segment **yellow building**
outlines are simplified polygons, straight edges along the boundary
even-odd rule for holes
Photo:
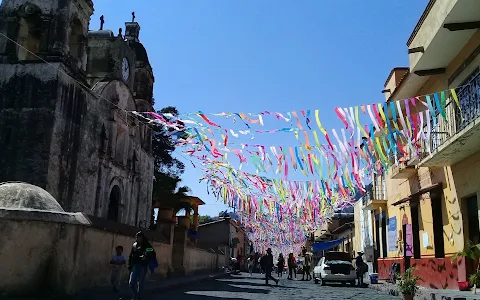
[[[480,33],[479,29],[480,13],[480,0],[431,0],[420,19],[407,43],[410,62],[410,68],[395,68],[386,81],[384,92],[388,102],[442,91],[455,88],[463,114],[461,116],[453,100],[449,97],[446,102],[446,121],[441,118],[437,124],[431,124],[431,138],[423,142],[420,158],[408,157],[402,164],[392,166],[386,174],[386,213],[379,204],[375,208],[375,237],[379,278],[386,278],[393,262],[400,263],[402,272],[408,266],[416,266],[423,285],[434,288],[458,289],[457,281],[465,281],[471,270],[471,264],[462,260],[452,261],[451,256],[465,247],[468,240],[479,243],[480,171],[480,57]]]

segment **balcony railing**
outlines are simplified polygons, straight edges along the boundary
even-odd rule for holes
[[[386,186],[383,183],[380,187],[376,187],[370,186],[366,188],[366,191],[362,198],[362,203],[364,207],[374,200],[386,200],[386,190],[381,188],[381,186]]]
[[[435,124],[431,121],[431,132],[430,139],[426,141],[422,141],[422,148],[421,159],[429,156],[428,147],[429,146],[432,152],[445,143],[456,134],[467,127],[471,123],[480,116],[480,72],[478,72],[465,83],[461,89],[457,90],[457,94],[460,106],[460,110],[452,98],[448,98],[445,110],[446,117],[445,119],[437,114],[437,123]],[[424,131],[427,131],[425,126]]]

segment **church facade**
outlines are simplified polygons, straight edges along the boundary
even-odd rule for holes
[[[94,9],[92,0],[3,0],[0,12],[0,181],[23,181],[44,188],[59,202],[66,211],[80,212],[135,226],[147,227],[150,222],[152,206],[151,202],[154,163],[151,153],[151,129],[126,111],[153,111],[153,88],[154,78],[146,50],[139,40],[140,27],[133,17],[131,22],[126,22],[125,33],[120,29],[118,33],[102,29],[89,32],[89,21]]]

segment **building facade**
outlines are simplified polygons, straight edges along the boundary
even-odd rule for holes
[[[447,97],[444,115],[439,121],[431,124],[431,138],[423,141],[420,156],[406,155],[399,164],[391,167],[385,175],[386,189],[386,209],[375,213],[375,230],[383,233],[375,235],[378,254],[379,278],[386,278],[393,262],[400,263],[402,271],[411,266],[415,266],[422,284],[431,288],[448,289],[458,289],[458,281],[465,281],[472,272],[473,262],[462,260],[452,260],[452,256],[466,247],[470,241],[479,243],[480,153],[480,93],[480,32],[478,28],[480,1],[431,0],[420,19],[407,43],[410,61],[410,68],[398,68],[393,70],[385,85],[387,102],[400,99],[410,99],[419,95],[432,95],[455,88],[461,109],[457,109],[453,98]],[[403,106],[403,114],[407,115]]]
[[[148,226],[150,221],[153,168],[153,159],[151,155],[151,134],[149,128],[125,111],[151,111],[154,78],[147,54],[139,39],[140,25],[133,20],[126,23],[125,35],[120,31],[116,34],[109,30],[102,30],[89,31],[89,21],[94,9],[92,0],[3,0],[0,10],[0,115],[0,181],[24,181],[46,189],[67,211],[80,212],[135,226]]]
[[[198,237],[197,244],[199,247],[216,250],[224,251],[226,256],[235,258],[240,255],[242,258],[242,265],[244,265],[247,257],[250,253],[250,243],[243,228],[234,220],[228,217],[218,219],[220,220],[198,225]]]
[[[353,249],[355,253],[362,252],[364,253],[364,260],[369,267],[369,272],[377,272],[377,258],[375,255],[375,241],[373,233],[374,231],[374,224],[373,222],[375,214],[373,212],[372,200],[373,190],[373,184],[366,187],[366,192],[359,201],[356,202],[354,208],[354,229],[355,231],[353,243]]]

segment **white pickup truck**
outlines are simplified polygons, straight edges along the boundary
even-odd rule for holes
[[[343,252],[327,252],[325,256],[321,258],[317,265],[314,269],[314,280],[317,285],[319,283],[323,285],[327,282],[340,282],[344,284],[349,283],[354,286],[356,282],[356,272],[355,268],[352,263],[352,259],[349,253]]]

